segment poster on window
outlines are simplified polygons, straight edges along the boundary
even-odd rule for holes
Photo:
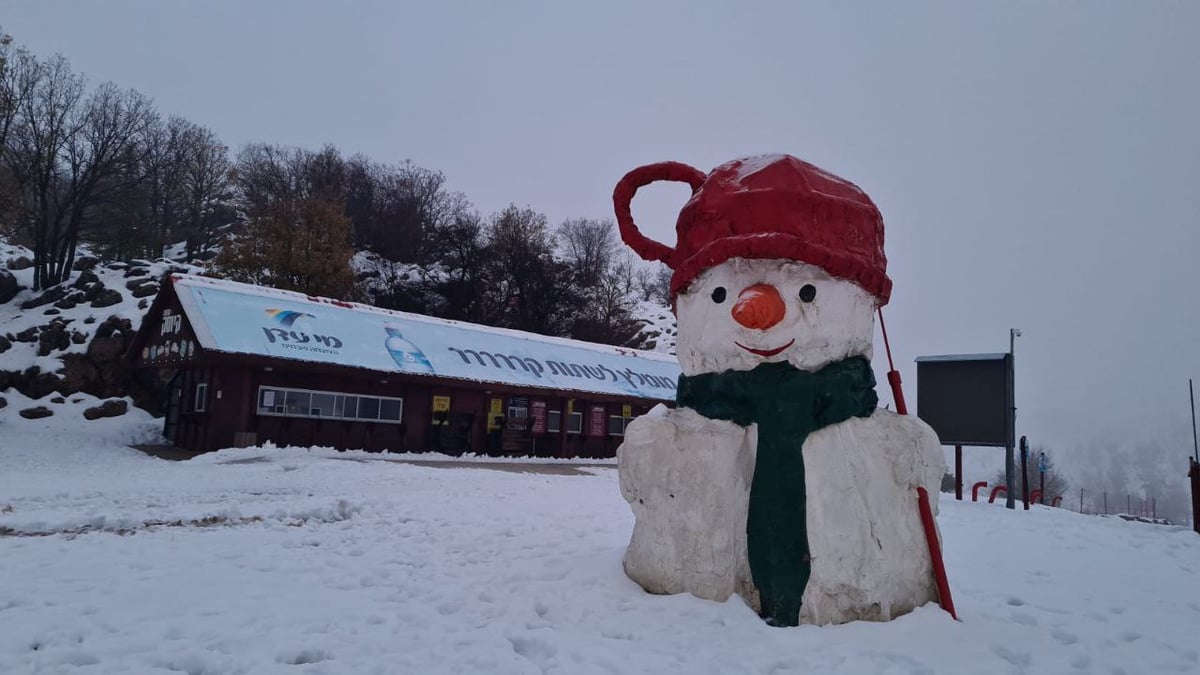
[[[535,434],[543,434],[546,432],[547,420],[547,409],[546,402],[536,400],[531,403],[531,410],[532,424],[531,431]]]
[[[590,417],[588,435],[594,437],[601,437],[605,436],[607,416],[606,407],[602,404],[593,404],[590,408]]]

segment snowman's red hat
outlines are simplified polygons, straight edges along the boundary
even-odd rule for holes
[[[790,155],[771,155],[734,160],[719,166],[708,174],[676,161],[643,166],[627,173],[615,187],[614,202],[621,238],[644,259],[662,261],[674,271],[671,283],[672,298],[682,291],[703,271],[732,258],[797,260],[820,267],[835,277],[852,281],[874,295],[882,307],[889,300],[892,282],[886,275],[883,219],[877,207],[858,186]],[[687,182],[694,192],[677,217],[677,247],[672,248],[643,236],[632,219],[630,203],[638,188],[657,181]]]

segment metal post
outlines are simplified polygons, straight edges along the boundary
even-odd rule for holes
[[[1191,485],[1192,499],[1193,523],[1193,529],[1200,534],[1200,463],[1193,458],[1189,458],[1189,476]]]
[[[1080,487],[1080,507],[1079,511],[1082,515],[1083,511],[1083,507],[1084,489]]]
[[[1040,497],[1040,502],[1043,506],[1045,503],[1045,475],[1046,471],[1045,458],[1045,453],[1041,451],[1039,459],[1040,489],[1039,487]]]
[[[1022,335],[1020,329],[1010,328],[1009,371],[1006,378],[1008,399],[1010,406],[1008,424],[1008,438],[1006,446],[1005,467],[1006,507],[1010,509],[1015,509],[1015,447],[1016,442],[1015,421],[1016,412],[1015,399],[1015,338]]]
[[[1193,427],[1194,449],[1194,460],[1198,463],[1200,463],[1200,441],[1197,440],[1197,432],[1195,408],[1195,402],[1193,382],[1189,378],[1189,390],[1191,402],[1191,410]]]
[[[1019,443],[1021,468],[1022,494],[1024,510],[1029,510],[1029,492],[1027,463],[1028,457],[1028,449],[1026,436],[1022,436]]]
[[[955,483],[956,499],[960,501],[963,499],[962,491],[963,485],[963,471],[962,464],[963,458],[961,445],[955,445]]]
[[[1127,494],[1127,506],[1126,513],[1128,514],[1132,514],[1131,507],[1130,496],[1131,495]]]
[[[1106,515],[1108,514],[1107,505],[1107,494],[1106,490],[1103,494],[1103,504],[1104,514]]]

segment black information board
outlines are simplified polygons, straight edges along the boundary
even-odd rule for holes
[[[1011,353],[969,355],[931,356],[917,358],[917,415],[934,429],[943,445],[986,446],[1012,447],[1014,440],[1013,363]]]

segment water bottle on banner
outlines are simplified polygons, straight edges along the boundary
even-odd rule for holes
[[[388,336],[385,342],[385,346],[400,369],[405,372],[433,374],[434,370],[428,359],[419,348],[403,337],[399,327],[392,325],[384,325]]]

